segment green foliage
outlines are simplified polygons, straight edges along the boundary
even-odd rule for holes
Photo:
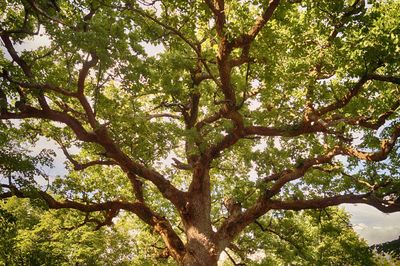
[[[6,202],[2,202],[0,208],[0,265],[102,265],[153,265],[161,262],[164,265],[168,265],[169,261],[156,259],[162,252],[155,247],[161,246],[158,239],[142,225],[128,215],[122,215],[112,227],[96,230],[93,223],[82,224],[84,217],[76,211],[48,211],[35,207],[26,199],[9,198]]]
[[[394,261],[400,261],[400,238],[394,240],[385,242],[380,244],[372,245],[371,248],[375,250],[379,253],[385,256],[389,255],[393,260]]]
[[[374,256],[367,244],[364,240],[360,240],[357,234],[353,230],[349,221],[349,215],[342,210],[337,208],[329,208],[324,210],[295,212],[290,211],[282,212],[275,212],[260,219],[249,227],[240,238],[235,241],[235,245],[247,251],[246,253],[239,253],[239,259],[251,265],[374,265]]]
[[[30,202],[13,198],[3,201],[0,211],[2,263],[39,265],[104,264],[136,265],[173,264],[164,251],[171,246],[156,235],[165,233],[165,228],[160,229],[160,219],[171,228],[168,234],[189,242],[188,230],[198,225],[187,217],[211,223],[205,233],[214,236],[212,230],[233,221],[227,228],[241,227],[245,232],[218,232],[241,248],[231,252],[245,262],[267,265],[343,265],[370,265],[374,263],[371,252],[350,228],[348,216],[340,210],[294,212],[273,210],[274,202],[287,203],[295,210],[303,208],[294,204],[321,200],[328,197],[365,194],[364,199],[380,199],[372,203],[386,209],[399,203],[400,181],[399,133],[400,1],[333,1],[325,0],[281,1],[270,17],[268,11],[276,1],[254,0],[192,1],[175,0],[147,1],[91,0],[24,1],[1,0],[0,5],[0,33],[2,40],[0,58],[0,196],[5,197],[12,194],[35,199]],[[92,230],[105,219],[113,207],[86,211],[87,217],[78,211],[46,210],[41,192],[45,191],[55,199],[51,208],[62,208],[72,202],[81,209],[108,203],[143,204],[146,208],[129,209],[138,215],[132,218],[126,209],[112,217],[116,225],[108,229]],[[47,140],[59,146],[66,157],[66,175],[48,178],[47,173],[59,148],[31,151],[36,144]],[[227,200],[235,201],[244,218],[241,223],[223,202]],[[224,2],[224,10],[213,9],[211,2]],[[45,38],[45,44],[36,48],[37,38]],[[162,47],[158,53],[151,53],[153,47]],[[258,218],[257,224],[245,220]],[[186,192],[178,195],[176,188]],[[186,190],[200,195],[188,195]],[[50,183],[45,189],[43,180]],[[258,262],[250,260],[258,256]]]
[[[12,128],[13,125],[0,122],[0,178],[4,179],[13,180],[20,185],[27,187],[32,185],[35,186],[35,178],[41,177],[47,180],[47,176],[42,169],[46,167],[51,167],[53,162],[54,151],[50,149],[42,149],[38,154],[30,153],[27,147],[35,142],[35,137],[25,133],[23,128]]]

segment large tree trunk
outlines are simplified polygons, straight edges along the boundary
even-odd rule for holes
[[[187,266],[216,266],[220,255],[213,245],[204,245],[206,241],[202,235],[197,235],[198,239],[194,238],[190,240],[186,247],[187,251],[183,258],[182,265]]]
[[[192,265],[196,266],[205,265],[210,266],[217,265],[220,253],[215,240],[215,233],[213,232],[210,214],[211,210],[210,188],[208,167],[198,165],[194,172],[194,180],[189,190],[189,195],[185,212],[182,216],[184,224],[187,241],[185,248],[186,251],[182,261],[182,265]]]
[[[203,257],[199,254],[187,254],[184,258],[183,263],[182,261],[182,266],[216,266],[218,261],[218,257],[216,260],[214,257]]]
[[[220,253],[215,240],[214,233],[212,230],[208,207],[204,206],[205,202],[198,199],[197,200],[195,195],[192,200],[184,223],[187,240],[187,244],[185,246],[185,253],[182,264],[185,265],[217,265],[217,263]]]

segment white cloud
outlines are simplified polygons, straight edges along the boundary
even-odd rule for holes
[[[400,236],[400,213],[385,214],[374,208],[370,206],[366,205],[360,205],[344,204],[345,209],[351,214],[351,222],[355,231],[369,243],[370,245],[384,242],[389,241],[396,239]]]

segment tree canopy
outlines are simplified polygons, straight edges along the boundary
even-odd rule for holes
[[[393,258],[393,260],[398,262],[400,259],[400,236],[399,238],[394,240],[385,242],[380,244],[376,244],[371,247],[377,251],[377,252],[382,254],[386,256],[388,255]]]
[[[262,220],[274,213],[286,210],[320,209],[345,203],[369,204],[386,213],[400,211],[399,143],[400,25],[400,0],[363,1],[260,0],[148,1],[85,0],[79,1],[3,0],[0,4],[1,69],[0,86],[0,145],[7,148],[0,152],[1,198],[13,196],[33,198],[51,209],[74,209],[84,214],[85,220],[99,228],[110,224],[126,213],[132,214],[162,238],[166,255],[182,265],[216,265],[222,251],[246,240],[270,245],[256,238],[256,231],[265,228]],[[53,152],[46,150],[38,155],[29,154],[27,145],[39,139],[46,139],[61,149],[68,160],[68,173],[45,186],[33,177],[40,175],[46,177],[45,171],[36,170],[37,165],[50,165]],[[48,43],[39,47],[28,47],[40,36]],[[159,47],[159,53],[150,54],[150,47]]]

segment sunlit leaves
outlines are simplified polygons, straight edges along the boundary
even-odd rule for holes
[[[211,214],[214,225],[208,224],[207,234],[225,222],[228,228],[236,224],[243,229],[249,222],[243,214],[242,221],[233,219],[226,202],[231,201],[258,218],[268,211],[269,200],[287,200],[291,203],[337,195],[366,193],[383,198],[388,202],[397,199],[399,180],[397,144],[392,147],[393,132],[398,122],[398,80],[390,76],[399,76],[399,28],[398,1],[377,1],[370,3],[363,1],[282,1],[267,21],[260,17],[269,7],[269,1],[225,1],[217,6],[201,1],[33,1],[16,4],[9,1],[1,4],[3,42],[8,53],[1,56],[1,115],[6,118],[37,117],[17,124],[6,124],[0,141],[2,160],[0,164],[6,175],[12,175],[6,190],[16,183],[22,189],[31,188],[34,175],[42,173],[37,166],[50,166],[52,153],[46,150],[37,156],[29,156],[22,144],[45,139],[54,140],[71,162],[66,164],[68,174],[57,177],[48,190],[58,200],[66,199],[85,204],[94,204],[106,201],[145,204],[158,214],[151,219],[138,215],[157,231],[156,220],[166,218],[174,229],[193,224],[188,217],[201,217],[209,223],[208,215],[191,209],[192,197],[173,188],[201,192],[201,205],[212,201]],[[270,216],[274,232],[289,236],[285,241],[290,243],[304,237],[304,245],[312,248],[298,247],[287,252],[289,245],[274,237],[267,239],[275,246],[271,250],[278,254],[267,258],[277,264],[286,262],[283,254],[294,261],[318,264],[341,264],[340,258],[331,254],[321,262],[314,254],[323,254],[336,237],[342,245],[333,248],[337,254],[350,242],[357,242],[351,233],[339,236],[340,224],[330,224],[320,230],[306,229],[315,226],[314,212],[307,215],[278,212]],[[38,223],[33,228],[35,236],[26,233],[23,244],[29,250],[49,232],[48,223]],[[45,37],[47,41],[42,47],[19,47],[27,32],[37,29],[40,23],[39,37]],[[361,162],[352,149],[359,149],[362,159],[377,159],[367,152],[381,152],[383,160],[377,163]],[[161,241],[151,236],[146,227],[138,238],[150,239],[157,248]],[[267,241],[252,228],[253,232],[245,232],[242,237],[256,241],[254,237]],[[222,227],[224,237],[230,241],[240,232],[229,232]],[[64,213],[71,218],[71,224],[77,224],[82,217],[76,214]],[[82,231],[82,241],[91,240],[94,234]],[[321,234],[335,236],[318,242],[313,239]],[[256,252],[260,249],[256,243],[248,245],[248,252]],[[72,256],[79,257],[85,252],[78,245]],[[102,218],[102,214],[96,212],[85,218]]]
[[[373,265],[372,256],[365,242],[359,239],[358,237],[350,227],[349,218],[343,211],[333,208],[325,210],[311,211],[306,211],[298,213],[290,212],[276,212],[267,217],[258,220],[257,223],[251,225],[250,231],[246,231],[237,242],[239,247],[249,251],[249,253],[239,254],[248,259],[244,260],[255,265],[284,265],[288,263],[301,265],[306,264],[316,264],[320,265],[348,263],[354,265]],[[255,238],[257,243],[254,242]]]

